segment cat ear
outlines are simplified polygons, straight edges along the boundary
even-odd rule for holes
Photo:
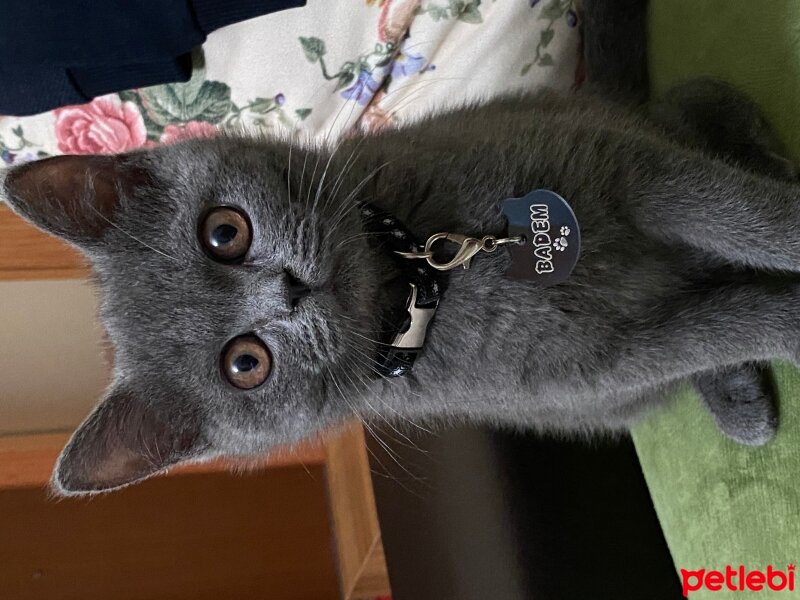
[[[168,415],[155,409],[130,393],[122,391],[112,391],[76,431],[62,452],[55,467],[52,482],[55,492],[61,495],[76,495],[110,490],[139,481],[157,473],[182,460],[198,456],[205,447],[200,441],[199,424],[182,422],[186,415]]]
[[[76,243],[89,242],[100,238],[113,220],[114,211],[119,207],[120,193],[127,192],[144,178],[142,170],[133,168],[124,156],[65,155],[41,160],[11,168],[0,182],[0,194],[16,212],[42,229]]]

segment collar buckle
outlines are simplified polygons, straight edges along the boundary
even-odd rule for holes
[[[435,314],[438,304],[438,300],[430,306],[426,307],[421,307],[417,305],[417,286],[413,283],[410,284],[411,290],[408,299],[406,309],[409,316],[409,326],[404,330],[397,333],[391,343],[391,347],[407,349],[421,349],[424,344],[428,325]]]
[[[438,304],[438,299],[426,306],[417,306],[417,284],[411,283],[406,309],[408,314],[406,321],[407,325],[399,332],[395,336],[387,348],[381,352],[379,370],[385,377],[397,377],[405,375],[410,372],[417,356],[424,346],[428,326],[435,314]]]

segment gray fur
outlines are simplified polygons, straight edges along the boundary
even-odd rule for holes
[[[777,429],[778,419],[777,412],[770,389],[767,366],[754,363],[722,368],[713,373],[698,377],[695,381],[701,396],[721,431],[734,440],[742,444],[752,446],[761,446],[772,439]]]
[[[288,140],[204,139],[116,158],[119,200],[112,222],[98,237],[78,233],[69,237],[90,256],[103,294],[101,316],[116,350],[114,381],[107,395],[142,408],[107,413],[105,425],[96,418],[71,441],[56,471],[55,484],[62,493],[93,491],[121,483],[88,478],[98,452],[114,452],[115,439],[125,437],[128,450],[141,436],[108,434],[128,430],[130,415],[152,410],[174,430],[141,447],[155,471],[177,460],[261,452],[357,414],[368,419],[464,421],[578,433],[621,429],[668,397],[668,392],[687,376],[743,362],[798,358],[800,290],[792,273],[800,264],[798,185],[764,177],[674,141],[640,117],[590,96],[539,95],[509,98],[436,116],[398,131],[344,141],[335,151],[293,148]],[[405,299],[392,262],[365,234],[354,203],[366,199],[397,215],[420,239],[441,230],[478,234],[503,234],[500,201],[539,188],[554,189],[569,200],[580,222],[584,252],[567,283],[547,289],[503,277],[509,258],[504,252],[476,257],[470,269],[452,272],[424,352],[411,376],[391,381],[375,377],[371,364],[382,316]],[[251,215],[255,241],[244,267],[212,263],[200,249],[195,229],[201,212],[215,204],[235,204]],[[11,171],[5,191],[13,208],[42,227],[62,233],[99,198],[91,184],[68,219],[53,212],[59,190],[25,184],[25,174],[35,180],[47,161]],[[272,348],[276,371],[262,387],[248,393],[231,388],[219,375],[219,352],[230,337],[253,330]],[[287,300],[286,269],[316,290],[293,311]]]
[[[743,168],[780,179],[796,180],[798,175],[796,166],[782,156],[786,151],[775,137],[755,104],[731,86],[716,80],[702,78],[675,87],[647,108],[650,118],[662,125],[667,134],[687,144],[723,158]],[[729,366],[696,375],[694,382],[704,404],[709,410],[723,433],[735,441],[747,445],[760,446],[774,438],[778,425],[777,408],[770,384],[768,364],[747,363],[738,366]]]

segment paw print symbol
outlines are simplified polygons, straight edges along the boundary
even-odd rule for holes
[[[553,248],[558,251],[564,251],[568,247],[568,243],[567,239],[563,237],[559,237],[554,240],[553,244]]]
[[[560,228],[560,232],[562,236],[568,236],[570,233],[570,228],[566,226],[563,226]]]

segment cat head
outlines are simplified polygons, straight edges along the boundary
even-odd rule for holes
[[[375,305],[385,267],[380,267],[363,235],[359,212],[316,198],[316,189],[298,189],[301,164],[326,161],[324,156],[308,155],[291,172],[289,147],[284,143],[219,137],[118,156],[59,156],[10,169],[0,190],[15,211],[39,227],[78,246],[90,259],[101,294],[100,317],[114,349],[113,380],[100,404],[75,433],[59,459],[52,482],[58,494],[92,493],[133,483],[178,462],[234,454],[254,454],[303,437],[350,415],[353,382],[367,378],[366,359],[376,351],[366,339],[374,328]]]

